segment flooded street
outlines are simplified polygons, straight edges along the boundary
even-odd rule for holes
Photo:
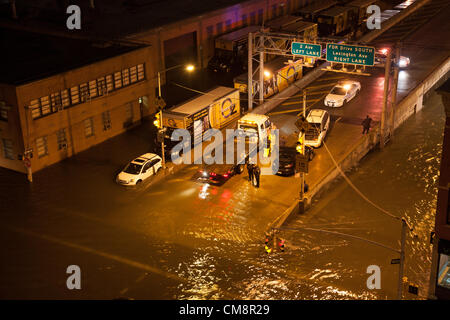
[[[295,196],[294,178],[266,177],[263,184],[271,181],[272,188],[256,190],[248,183],[246,174],[236,177],[219,187],[204,185],[191,179],[199,169],[194,166],[186,167],[159,185],[130,189],[122,188],[114,183],[114,175],[133,155],[135,149],[151,148],[145,135],[139,136],[134,131],[38,173],[32,185],[28,185],[22,175],[1,169],[0,199],[2,208],[2,262],[1,298],[57,298],[110,299],[121,297],[141,299],[392,299],[396,296],[398,265],[389,264],[398,254],[365,242],[319,232],[294,230],[304,226],[359,236],[399,249],[400,223],[385,215],[364,200],[342,179],[334,183],[316,200],[312,209],[287,225],[279,235],[287,241],[286,252],[264,253],[264,233],[271,213],[284,211]],[[408,234],[405,277],[419,286],[419,295],[426,296],[430,256],[429,235],[433,225],[444,113],[439,98],[433,94],[426,102],[425,109],[409,119],[396,133],[395,140],[382,151],[373,151],[348,176],[358,189],[372,201],[396,216],[406,216],[414,226],[417,239]],[[65,287],[67,265],[80,265],[83,277],[83,290],[69,291]],[[366,286],[368,265],[378,265],[381,269],[381,289],[370,291]],[[132,146],[123,141],[134,141]],[[122,142],[123,148],[114,147]]]

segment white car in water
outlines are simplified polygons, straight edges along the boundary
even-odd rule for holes
[[[340,82],[332,88],[329,94],[325,97],[324,101],[324,105],[330,107],[342,107],[346,103],[352,99],[358,94],[361,89],[361,84],[357,81],[348,80]]]
[[[126,167],[118,174],[116,178],[116,182],[120,184],[129,186],[136,185],[148,178],[155,175],[162,167],[162,161],[161,157],[155,154],[151,153],[146,153],[128,163]]]

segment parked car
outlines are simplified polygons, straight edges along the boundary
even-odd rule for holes
[[[361,84],[357,81],[347,80],[340,82],[332,88],[329,94],[325,97],[324,102],[325,106],[332,107],[340,107],[352,99],[358,94],[361,89]]]
[[[279,149],[279,163],[278,170],[276,174],[282,176],[290,176],[295,174],[295,165],[297,152],[296,147],[292,147],[280,146]],[[305,151],[309,161],[311,161],[314,157],[314,150],[310,147],[305,146]]]
[[[311,125],[310,129],[306,131],[304,144],[307,146],[317,148],[321,146],[325,138],[329,128],[330,122],[330,117],[328,111],[321,109],[311,109],[306,119],[307,122]],[[300,138],[300,132],[299,137]]]
[[[117,175],[116,180],[117,183],[128,186],[137,185],[143,181],[156,174],[162,167],[162,160],[160,156],[152,153],[146,153],[128,163],[126,167]]]

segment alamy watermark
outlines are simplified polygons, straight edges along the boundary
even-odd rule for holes
[[[226,129],[225,138],[225,158],[224,155],[224,140],[223,133],[217,129],[209,129],[203,132],[201,127],[197,126],[193,133],[194,139],[192,142],[192,134],[189,130],[183,129],[176,129],[171,133],[171,141],[180,141],[171,150],[171,159],[174,164],[191,164],[193,154],[194,164],[226,164],[245,165],[246,163],[257,164],[261,164],[261,175],[273,175],[277,173],[279,168],[279,129],[271,129],[270,140],[268,136],[260,136],[256,133],[243,130]],[[210,142],[204,149],[203,142]]]
[[[371,5],[367,7],[367,13],[370,14],[366,22],[367,27],[369,30],[380,29],[381,29],[381,10],[379,6],[377,5]]]

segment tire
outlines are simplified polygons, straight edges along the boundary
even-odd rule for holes
[[[136,185],[138,185],[142,183],[142,180],[139,179],[136,183]]]
[[[235,168],[237,169],[235,170],[237,174],[242,174],[244,171],[244,167],[243,165],[239,165]]]

